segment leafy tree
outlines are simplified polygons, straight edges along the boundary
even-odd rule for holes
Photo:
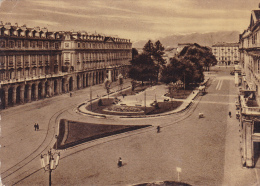
[[[165,49],[159,40],[155,43],[153,50],[153,59],[155,60],[155,64],[158,68],[159,70],[157,79],[159,79],[157,80],[161,79],[161,76],[162,70],[166,62],[164,58],[163,60],[164,51]]]
[[[181,51],[179,55],[174,58],[171,59],[170,63],[163,71],[163,81],[167,83],[171,82],[175,82],[178,80],[182,80],[180,81],[184,82],[185,86],[189,85],[191,83],[199,83],[203,81],[204,79],[203,71],[207,64],[212,65],[216,62],[215,61],[214,58],[210,50],[206,47],[202,47],[198,44],[194,44],[194,45],[187,46]]]
[[[145,54],[149,56],[149,57],[153,57],[152,56],[154,49],[153,44],[151,40],[150,40],[144,45],[143,50],[143,54]]]
[[[158,81],[159,74],[161,70],[165,63],[165,60],[161,57],[164,53],[164,48],[160,42],[159,39],[155,44],[150,40],[144,45],[143,49],[143,53],[139,55],[135,55],[132,59],[131,63],[132,65],[129,71],[129,77],[135,80],[142,81],[149,81],[147,80],[154,81]],[[132,52],[136,54],[136,50],[132,50]]]
[[[132,48],[132,59],[134,59],[137,55],[138,57],[138,50],[136,48]]]
[[[131,63],[132,65],[129,71],[129,77],[135,80],[140,81],[144,82],[142,81],[152,81],[156,80],[157,76],[158,69],[154,64],[153,60],[151,59],[149,55],[145,54],[140,54],[142,55],[138,55],[135,59],[132,59]]]

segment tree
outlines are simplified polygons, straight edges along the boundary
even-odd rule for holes
[[[133,59],[138,56],[138,50],[136,48],[132,48],[132,59]]]
[[[131,60],[131,67],[129,71],[129,77],[135,80],[140,81],[147,81],[151,80],[150,81],[156,80],[158,70],[150,56],[146,54],[143,54],[139,55],[134,59]]]
[[[199,83],[204,81],[204,74],[203,76],[204,67],[209,64],[211,65],[215,64],[214,57],[211,52],[207,47],[201,47],[201,46],[197,44],[192,44],[194,45],[187,46],[183,48],[179,55],[174,58],[170,59],[170,64],[166,67],[164,68],[163,73],[163,81],[167,83],[174,82],[181,80],[184,84],[186,86],[192,83]]]
[[[153,48],[153,58],[155,61],[155,65],[159,67],[158,68],[159,70],[157,79],[160,80],[161,78],[161,76],[162,70],[166,62],[165,63],[165,59],[163,59],[164,52],[165,48],[163,46],[160,42],[159,39],[155,44]]]
[[[151,40],[150,40],[144,45],[143,50],[143,54],[145,54],[151,58],[153,54],[154,49],[153,44]]]
[[[195,43],[195,44],[188,46],[184,47],[182,51],[180,52],[179,56],[183,56],[187,59],[189,59],[195,63],[200,63],[205,69],[205,70],[209,71],[209,67],[217,64],[217,61],[210,48],[201,46]]]

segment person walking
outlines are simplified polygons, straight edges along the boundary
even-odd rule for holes
[[[37,122],[36,126],[38,132],[39,129],[39,124]]]
[[[122,161],[121,157],[119,157],[118,164],[118,168],[122,167]]]
[[[231,111],[229,111],[229,116],[231,119]]]
[[[158,126],[157,127],[157,133],[160,133],[160,128],[162,127]]]
[[[34,125],[35,130],[36,132],[37,127],[36,122]]]

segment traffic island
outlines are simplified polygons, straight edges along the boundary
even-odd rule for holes
[[[65,149],[86,142],[94,140],[101,138],[131,131],[140,129],[151,126],[152,125],[113,125],[105,124],[107,125],[101,124],[86,123],[62,119],[61,118],[59,125],[59,134],[57,138],[57,142],[54,146],[54,148],[61,149]]]
[[[161,181],[161,182],[145,183],[134,185],[132,186],[192,186],[189,184],[180,182],[170,181]]]

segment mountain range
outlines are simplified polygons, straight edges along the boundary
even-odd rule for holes
[[[157,40],[161,40],[160,41],[165,48],[170,47],[177,47],[179,42],[180,43],[196,43],[202,46],[211,46],[214,44],[222,42],[230,43],[234,43],[239,42],[239,36],[240,32],[236,31],[219,31],[219,32],[199,33],[194,33],[183,35],[172,35],[157,39],[151,41],[156,42]],[[148,40],[142,40],[133,43],[133,48],[143,48],[145,44],[146,42],[147,44]]]

